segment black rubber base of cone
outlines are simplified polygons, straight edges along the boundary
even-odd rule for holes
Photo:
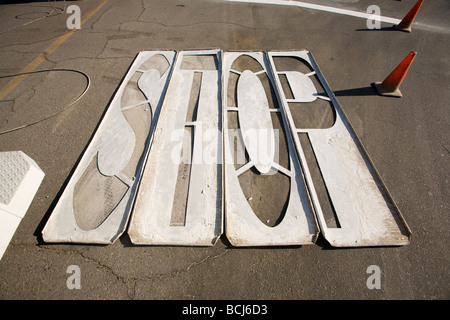
[[[411,26],[405,27],[403,27],[399,25],[395,25],[392,27],[396,30],[402,31],[404,32],[408,32],[410,33],[412,31]]]
[[[388,91],[382,88],[381,83],[382,82],[375,82],[371,84],[376,90],[379,95],[386,96],[402,98],[402,94],[398,88],[393,91]]]

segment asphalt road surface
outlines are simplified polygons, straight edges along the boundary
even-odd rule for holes
[[[73,106],[54,117],[22,129],[0,135],[0,151],[21,150],[34,159],[46,175],[28,211],[0,262],[0,299],[310,299],[450,299],[449,291],[450,133],[450,21],[450,3],[446,0],[425,1],[416,19],[412,33],[391,30],[392,24],[382,22],[380,30],[369,30],[365,19],[334,13],[296,7],[208,0],[87,0],[83,1],[57,1],[54,10],[48,1],[0,1],[0,76],[32,70],[63,68],[82,71],[90,77],[91,85],[85,96]],[[133,246],[126,233],[112,245],[44,244],[40,234],[71,173],[86,147],[112,97],[137,53],[144,50],[167,49],[181,50],[200,48],[259,51],[305,49],[313,55],[412,231],[411,242],[408,246],[342,249],[333,248],[322,238],[315,245],[288,247],[238,248],[231,246],[224,234],[214,247]],[[30,123],[59,110],[83,92],[87,81],[81,74],[70,71],[28,75],[12,89],[9,78],[0,78],[1,94],[10,89],[0,100],[0,124],[2,129]],[[410,51],[417,51],[417,55],[401,87],[403,98],[379,97],[369,84],[374,81],[382,81]],[[396,1],[379,1],[382,16],[401,19],[417,1]],[[372,1],[311,1],[306,2],[365,12]],[[82,28],[70,33],[66,23],[71,15],[59,9],[74,4],[81,8]],[[368,289],[368,267],[376,265],[381,271],[380,289]],[[67,268],[72,265],[79,266],[81,289],[69,289]]]

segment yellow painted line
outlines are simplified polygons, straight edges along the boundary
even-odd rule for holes
[[[27,73],[31,72],[48,56],[53,52],[66,40],[78,29],[71,29],[63,34],[56,40],[26,67],[21,73]],[[20,75],[13,78],[0,92],[0,101],[4,98],[22,81],[28,76],[26,75]],[[81,25],[85,22],[103,6],[108,0],[103,0],[99,3],[85,15],[81,18],[80,25]]]

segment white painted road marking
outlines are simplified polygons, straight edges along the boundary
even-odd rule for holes
[[[276,0],[225,0],[223,1],[234,2],[275,5],[290,6],[299,7],[309,9],[316,10],[344,15],[366,19],[373,19],[373,15],[369,13],[345,9],[338,8],[322,5],[308,3],[296,1]],[[416,28],[423,30],[441,33],[446,34],[450,34],[450,30],[445,27],[427,24],[419,22],[415,22],[414,24]],[[394,18],[381,16],[379,18],[379,22],[391,23],[395,25],[399,24],[402,20]]]
[[[373,15],[365,12],[353,11],[354,10],[343,9],[327,6],[295,1],[271,0],[225,0],[223,1],[236,2],[250,3],[265,4],[278,5],[289,6],[293,6],[310,9],[345,15],[366,19],[372,19]],[[380,21],[388,23],[396,24],[400,23],[401,19],[397,19],[388,17],[380,16]]]

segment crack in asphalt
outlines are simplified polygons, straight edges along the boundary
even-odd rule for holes
[[[116,278],[116,280],[123,284],[127,290],[127,297],[131,300],[135,299],[136,292],[135,291],[137,281],[153,281],[175,276],[189,272],[194,267],[205,263],[210,260],[214,260],[219,258],[228,253],[231,249],[226,249],[218,254],[212,255],[208,255],[204,258],[200,260],[191,262],[186,268],[163,273],[160,273],[150,277],[149,276],[129,277],[124,277],[120,275],[109,266],[101,262],[101,261],[85,255],[84,253],[77,250],[72,250],[51,248],[33,244],[11,244],[12,246],[33,247],[37,249],[37,251],[41,251],[53,253],[59,253],[78,256],[84,260],[84,261],[96,264],[98,268],[107,272]]]

